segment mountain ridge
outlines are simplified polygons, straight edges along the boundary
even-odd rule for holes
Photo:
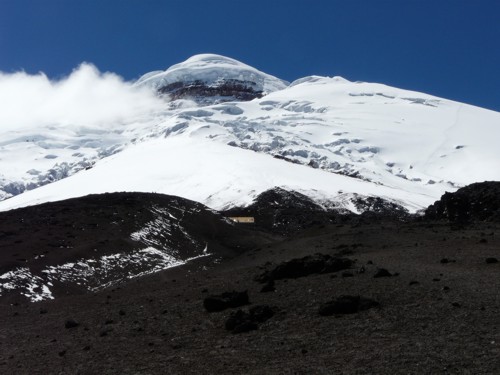
[[[304,193],[319,203],[357,212],[354,195],[379,197],[392,200],[413,212],[428,206],[446,191],[453,191],[469,183],[500,179],[499,152],[495,140],[500,132],[500,114],[425,94],[372,83],[351,82],[340,77],[304,77],[289,84],[230,58],[208,54],[195,56],[162,72],[145,74],[136,85],[142,86],[149,82],[152,90],[159,90],[152,82],[176,82],[169,75],[207,79],[202,85],[217,93],[217,84],[227,79],[256,77],[253,87],[258,87],[264,96],[249,97],[250,101],[239,101],[226,95],[204,97],[208,102],[187,95],[176,99],[165,98],[165,109],[158,113],[147,114],[128,123],[86,128],[72,126],[26,129],[15,134],[0,134],[4,140],[0,153],[0,198],[10,198],[0,202],[1,210],[89,194],[116,191],[153,191],[186,197],[220,210],[250,204],[262,192],[277,187]],[[263,82],[269,77],[274,86],[266,92]]]

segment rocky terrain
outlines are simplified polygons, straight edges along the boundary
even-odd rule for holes
[[[90,196],[34,206],[2,213],[2,225],[0,231],[0,299],[26,298],[32,301],[51,299],[60,295],[84,293],[101,289],[141,276],[185,263],[198,258],[207,258],[208,263],[218,262],[260,244],[261,239],[251,237],[244,228],[237,228],[228,219],[198,203],[175,197],[156,194],[138,193],[116,193]]]
[[[458,224],[462,224],[474,221],[500,221],[500,185],[494,181],[488,182],[476,183],[460,189],[454,193],[445,193],[441,199],[427,209],[426,216],[429,219],[436,219],[447,220]]]
[[[185,235],[153,236],[158,249],[177,248],[179,259],[193,259],[180,266],[118,282],[105,289],[89,290],[60,284],[54,298],[33,302],[21,294],[9,293],[0,297],[0,373],[13,374],[188,374],[236,374],[332,374],[495,374],[500,366],[500,277],[500,235],[498,182],[475,184],[443,197],[420,216],[383,211],[356,215],[330,211],[291,192],[277,196],[271,190],[253,205],[256,224],[231,224],[221,215],[192,202],[173,197],[150,194],[108,194],[43,205],[0,213],[2,274],[16,267],[29,267],[33,272],[51,265],[92,257],[89,252],[105,255],[117,251],[134,252],[146,245],[136,233],[157,218],[149,208],[156,207],[165,219],[181,210],[194,212],[182,220]],[[193,258],[203,252],[207,242],[210,256]],[[234,212],[251,215],[252,207]],[[119,226],[113,227],[114,216],[123,220]],[[196,240],[193,246],[184,241],[188,237]],[[47,251],[45,259],[33,258]]]
[[[232,101],[246,101],[262,97],[262,91],[255,91],[247,82],[236,80],[226,80],[215,86],[207,86],[203,81],[197,81],[185,83],[181,82],[177,82],[164,86],[158,90],[159,93],[168,95],[171,99],[175,100],[187,98],[198,103],[218,103]]]

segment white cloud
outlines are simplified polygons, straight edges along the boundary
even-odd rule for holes
[[[68,76],[60,80],[52,81],[44,74],[31,75],[24,72],[10,73],[0,73],[0,131],[6,131],[51,125],[102,126],[116,124],[125,121],[129,122],[145,115],[149,115],[164,108],[164,103],[149,90],[144,88],[140,89],[125,81],[116,74],[99,72],[97,68],[91,64],[83,63]]]

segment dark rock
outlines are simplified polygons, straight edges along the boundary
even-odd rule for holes
[[[323,316],[328,316],[336,314],[351,314],[366,310],[375,307],[379,306],[379,303],[373,300],[359,296],[344,295],[339,297],[335,300],[326,303],[320,306],[318,313]]]
[[[274,280],[270,280],[261,288],[260,292],[262,293],[273,292],[276,290],[275,285],[275,284]]]
[[[461,304],[457,302],[452,303],[452,306],[458,308],[462,307],[461,306]]]
[[[492,264],[497,263],[499,262],[497,258],[493,257],[489,257],[485,259],[485,262],[488,264]]]
[[[63,350],[59,352],[58,355],[62,357],[63,356],[66,354],[66,350]]]
[[[203,304],[205,308],[208,312],[213,312],[222,311],[228,308],[233,308],[238,307],[249,304],[249,299],[247,291],[241,292],[234,291],[230,292],[225,292],[219,295],[215,295],[209,296],[204,299]]]
[[[40,308],[40,314],[45,314],[49,311],[48,310],[44,308]]]
[[[342,275],[342,277],[346,278],[347,277],[352,277],[355,275],[351,272],[343,272]]]
[[[460,224],[465,224],[474,221],[491,221],[500,222],[500,182],[494,181],[475,183],[460,189],[453,193],[446,193],[425,211],[425,218],[429,220],[447,220],[453,223]]]
[[[195,80],[191,82],[179,81],[171,83],[161,86],[157,89],[160,94],[167,94],[173,100],[185,98],[196,101],[199,104],[204,105],[230,101],[247,101],[264,96],[263,92],[254,89],[255,84],[254,82],[225,78],[218,81],[214,84],[207,84],[200,80]]]
[[[399,218],[403,219],[408,216],[409,213],[407,209],[400,205],[382,198],[378,197],[373,197],[358,197],[353,200],[353,202],[356,207],[358,211],[362,212],[361,217],[366,220],[375,220],[388,217]]]
[[[417,281],[410,281],[409,283],[410,287],[412,285],[416,285],[421,284]]]
[[[76,321],[72,319],[68,319],[65,323],[65,328],[69,329],[70,328],[74,328],[79,326],[80,324]]]
[[[234,334],[248,332],[253,330],[257,330],[258,329],[258,325],[256,323],[249,321],[245,321],[240,324],[239,324],[232,330]]]
[[[250,321],[250,314],[243,311],[243,310],[240,309],[235,312],[231,313],[231,314],[225,323],[225,329],[231,331],[233,331],[237,326],[242,324],[248,321]]]
[[[275,312],[272,308],[267,305],[258,305],[249,309],[249,312],[251,319],[257,322],[262,323],[273,317]]]
[[[228,319],[226,320],[225,325],[226,330],[232,331],[234,333],[241,333],[250,331],[258,329],[258,323],[262,323],[274,316],[274,310],[266,305],[259,305],[253,307],[247,312],[240,309],[235,312],[232,312]]]
[[[119,315],[122,316],[126,315],[126,312],[123,310],[121,308],[118,312]]]
[[[379,268],[373,277],[376,278],[385,277],[389,277],[393,276],[388,270],[383,268]]]
[[[447,258],[442,258],[440,261],[441,264],[456,263],[456,260]]]
[[[346,258],[339,258],[328,255],[318,253],[313,255],[295,259],[279,264],[275,268],[256,277],[255,280],[261,282],[266,282],[273,280],[304,277],[313,274],[320,274],[336,272],[350,268],[353,264],[353,260]]]

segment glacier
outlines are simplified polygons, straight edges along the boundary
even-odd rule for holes
[[[96,193],[123,191],[155,192],[176,195],[200,202],[217,210],[248,205],[261,193],[274,187],[301,192],[321,204],[355,211],[351,202],[354,196],[377,196],[402,205],[413,213],[431,204],[444,193],[474,182],[500,179],[500,149],[496,144],[500,136],[500,113],[426,94],[392,87],[377,83],[351,82],[341,77],[306,76],[291,83],[266,74],[233,59],[211,54],[195,56],[164,71],[151,72],[140,78],[134,85],[139,91],[147,88],[163,97],[164,106],[159,110],[146,110],[122,121],[103,124],[47,124],[0,132],[0,210],[4,210]],[[238,100],[237,95],[211,95],[223,85],[234,80],[258,93],[249,100]],[[172,95],[162,87],[187,88],[182,95]],[[199,92],[210,92],[210,96],[200,100]],[[197,92],[191,89],[194,81]]]

